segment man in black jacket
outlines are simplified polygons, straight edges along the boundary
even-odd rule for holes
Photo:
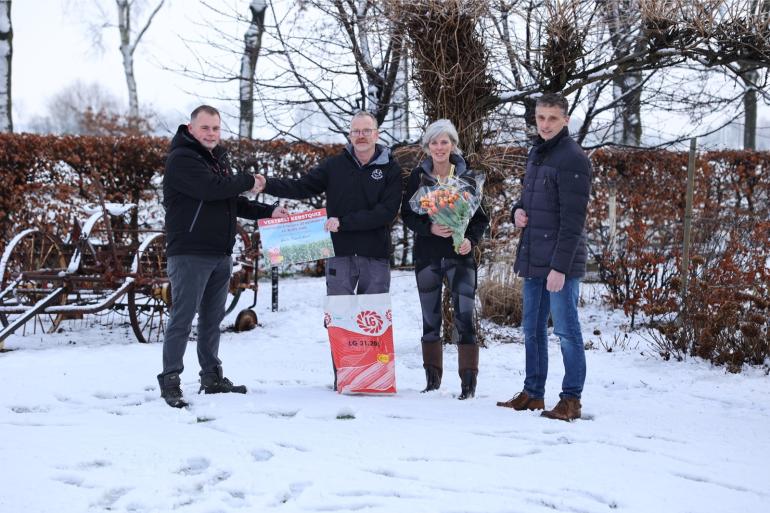
[[[325,227],[331,234],[335,255],[326,262],[327,295],[385,293],[389,291],[390,279],[389,259],[391,250],[390,229],[400,207],[402,183],[401,168],[392,157],[388,148],[376,144],[379,136],[376,119],[370,113],[361,111],[353,116],[350,129],[350,142],[341,153],[325,160],[298,179],[286,179],[257,177],[258,185],[266,193],[279,198],[303,199],[326,193],[327,222]]]
[[[194,316],[198,313],[197,350],[200,367],[201,392],[210,393],[246,393],[246,386],[237,386],[224,376],[218,354],[221,322],[225,312],[225,302],[232,270],[231,256],[235,239],[236,217],[255,219],[266,217],[284,217],[289,214],[285,209],[247,200],[241,193],[255,190],[256,180],[249,174],[232,175],[225,149],[219,146],[221,122],[219,112],[213,107],[203,105],[193,110],[189,125],[180,125],[172,141],[166,165],[163,183],[168,270],[173,297],[170,317],[165,334],[163,352],[163,371],[158,376],[162,396],[170,406],[180,408],[187,406],[182,396],[180,376],[183,370],[183,359]]]
[[[401,168],[391,155],[389,149],[376,143],[379,137],[377,121],[369,112],[360,111],[351,119],[349,143],[341,153],[325,160],[298,179],[286,179],[257,177],[257,189],[278,198],[303,199],[326,193],[326,206],[328,218],[325,227],[331,234],[335,255],[326,261],[326,283],[328,295],[376,294],[389,292],[390,280],[389,260],[391,249],[390,229],[401,204],[402,185]],[[334,389],[336,390],[336,369]]]
[[[553,409],[542,413],[545,417],[563,420],[573,420],[581,416],[581,397],[586,375],[585,353],[577,309],[580,280],[585,273],[587,255],[584,227],[591,186],[591,166],[586,155],[568,133],[568,102],[561,94],[545,94],[537,99],[535,114],[539,138],[529,155],[521,199],[512,207],[512,219],[516,227],[523,229],[519,242],[515,270],[523,279],[523,330],[525,338],[526,374],[523,390],[508,401],[499,402],[497,406],[510,407],[516,410],[543,410],[545,386],[548,368],[547,325],[549,314],[553,320],[555,334],[559,337],[565,370],[559,402]]]

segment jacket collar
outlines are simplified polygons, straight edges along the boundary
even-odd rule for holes
[[[187,125],[181,124],[178,128],[177,132],[173,138],[171,144],[171,149],[173,150],[179,148],[187,148],[195,151],[201,155],[214,161],[219,161],[226,152],[226,151],[221,145],[217,145],[214,149],[210,151],[206,148],[196,139],[190,133]]]
[[[469,173],[466,162],[462,156],[453,153],[450,156],[450,162],[455,165],[455,176],[459,177]],[[435,176],[433,174],[433,164],[432,159],[429,157],[420,162],[419,166],[422,173],[435,180]]]
[[[556,146],[565,137],[569,136],[568,127],[565,126],[561,131],[552,138],[548,140],[544,140],[543,138],[538,135],[535,142],[533,150],[537,153],[542,155],[546,153]]]
[[[376,166],[380,166],[388,164],[390,161],[390,150],[389,148],[379,144],[375,145],[375,152],[373,158],[367,163],[361,163],[355,155],[354,149],[352,144],[348,143],[345,147],[345,151],[361,166],[359,167]]]

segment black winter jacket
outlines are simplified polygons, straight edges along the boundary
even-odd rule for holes
[[[278,198],[305,199],[326,192],[327,217],[338,217],[340,223],[339,231],[330,233],[336,256],[359,256],[389,258],[391,251],[390,236],[391,224],[397,215],[401,199],[401,167],[391,158],[389,149],[378,145],[373,160],[362,166],[354,156],[352,146],[348,145],[340,154],[326,159],[298,179],[268,178],[264,192]]]
[[[589,160],[581,148],[569,135],[566,127],[558,134],[547,142],[540,138],[529,154],[521,198],[513,207],[511,212],[512,220],[516,209],[522,208],[528,216],[528,223],[521,235],[514,269],[520,276],[546,278],[551,269],[564,273],[567,278],[582,277],[585,273],[587,257],[584,226],[591,187],[592,172]]]
[[[431,233],[430,229],[432,224],[427,214],[419,214],[413,211],[409,204],[410,199],[421,186],[432,186],[436,184],[436,178],[432,175],[433,159],[427,158],[411,171],[402,202],[401,214],[404,224],[414,232],[414,251],[413,255],[415,262],[428,259],[457,258],[462,257],[454,251],[452,237],[440,237]],[[478,244],[489,224],[489,219],[480,205],[470,220],[465,235],[474,247]],[[455,176],[460,179],[466,181],[475,187],[474,173],[468,169],[465,161],[462,157],[452,154],[449,161],[455,165]]]
[[[217,145],[212,152],[203,147],[189,132],[186,125],[180,125],[171,143],[170,152],[167,158],[163,184],[163,204],[165,208],[165,225],[167,236],[167,256],[190,254],[219,255],[231,255],[236,232],[236,216],[251,219],[269,217],[275,207],[249,200],[238,195],[253,188],[255,179],[247,174],[232,175],[225,149]]]

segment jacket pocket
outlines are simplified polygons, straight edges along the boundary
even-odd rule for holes
[[[550,266],[556,244],[556,231],[547,231],[545,232],[538,232],[537,236],[530,237],[530,264],[539,267],[545,267]]]

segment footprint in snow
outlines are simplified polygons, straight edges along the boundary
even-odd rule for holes
[[[112,464],[111,462],[104,460],[93,460],[89,461],[83,462],[76,467],[82,470],[86,470],[102,468],[111,466]]]
[[[498,453],[497,455],[498,457],[513,458],[517,458],[529,456],[542,453],[541,449],[534,448],[534,449],[525,450],[525,451],[516,452]]]
[[[53,480],[61,483],[67,485],[71,486],[87,488],[92,488],[89,486],[84,486],[84,480],[82,477],[72,474],[63,474],[52,477]]]
[[[175,472],[182,475],[198,475],[202,473],[208,469],[210,465],[210,461],[205,458],[191,458],[181,467]]]
[[[277,498],[280,504],[284,504],[292,500],[296,500],[302,493],[306,489],[313,484],[310,482],[297,482],[289,485],[289,490],[280,494],[279,494]]]
[[[258,462],[271,460],[270,459],[274,456],[273,453],[268,450],[262,449],[254,449],[251,453],[253,459]]]
[[[94,507],[98,507],[105,510],[112,510],[116,502],[117,502],[131,490],[131,488],[117,487],[106,491],[97,503],[92,505]]]
[[[47,413],[50,411],[50,407],[46,406],[24,406],[18,405],[20,406],[13,406],[9,408],[15,413],[23,414],[30,413]]]
[[[277,445],[280,447],[288,449],[292,449],[301,452],[309,452],[309,449],[306,448],[298,445],[287,443],[278,443]]]

